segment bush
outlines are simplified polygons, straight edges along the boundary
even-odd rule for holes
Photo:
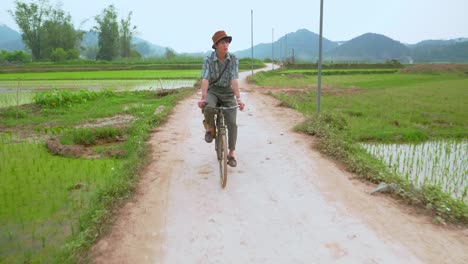
[[[61,144],[68,145],[83,145],[87,146],[92,145],[98,140],[110,140],[114,139],[123,135],[124,133],[123,131],[113,127],[101,127],[93,129],[89,128],[83,128],[75,129],[67,133],[60,138]]]
[[[75,103],[84,103],[90,100],[93,100],[101,96],[111,96],[115,93],[111,90],[106,89],[98,91],[81,90],[77,92],[73,92],[66,90],[61,90],[55,89],[52,91],[45,91],[36,93],[34,97],[34,102],[39,105],[46,108],[52,108],[65,106],[70,107]]]
[[[66,52],[66,60],[74,60],[79,59],[79,52],[75,49],[71,49],[67,51]]]
[[[53,50],[50,56],[50,59],[55,62],[59,62],[64,61],[67,59],[67,52],[62,48],[57,48]]]
[[[12,62],[27,62],[31,60],[31,55],[21,50],[11,51],[11,52],[4,50],[3,49],[0,53],[0,62],[5,62],[3,61]]]

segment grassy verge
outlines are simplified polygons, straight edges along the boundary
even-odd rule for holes
[[[83,261],[82,256],[99,235],[110,216],[114,206],[131,195],[139,170],[145,165],[148,148],[145,142],[153,128],[164,121],[178,100],[194,91],[190,89],[167,94],[146,91],[103,94],[94,97],[80,93],[69,95],[65,101],[62,93],[49,97],[43,95],[40,105],[26,105],[19,108],[24,114],[20,117],[10,114],[12,108],[0,108],[0,151],[0,198],[2,205],[0,209],[0,263],[72,263]],[[43,140],[51,136],[60,136],[66,144],[89,144],[104,137],[121,137],[125,132],[125,139],[119,148],[125,150],[125,155],[119,158],[70,158],[53,155],[47,151]],[[130,116],[134,118],[123,131],[109,128],[95,129],[73,129],[76,125],[116,116]],[[157,114],[153,114],[156,108],[163,109]],[[63,102],[57,105],[56,100]]]
[[[14,73],[0,74],[0,80],[98,80],[121,79],[136,79],[140,80],[165,79],[196,79],[200,77],[201,69],[195,70],[130,70],[108,71],[84,71],[62,72],[45,72],[23,73]]]
[[[104,71],[142,70],[196,70],[200,71],[204,58],[200,57],[201,58],[164,59],[157,59],[130,61],[114,61],[110,62],[104,61],[90,61],[86,60],[78,61],[71,61],[58,63],[50,62],[34,62],[16,65],[0,65],[0,74],[15,73],[27,73],[50,72],[69,72]],[[251,69],[252,64],[250,59],[239,59],[239,70],[246,70]],[[258,60],[254,60],[254,65],[252,66],[256,69],[264,67],[264,63]]]
[[[468,206],[464,201],[452,198],[449,194],[443,192],[440,187],[428,184],[418,188],[408,180],[391,172],[383,163],[372,157],[360,146],[359,142],[418,142],[430,139],[464,139],[468,137],[466,117],[467,107],[465,99],[468,95],[468,79],[457,75],[447,74],[366,74],[332,75],[322,77],[323,87],[321,101],[321,115],[316,115],[316,93],[313,86],[316,82],[316,76],[301,75],[289,76],[287,72],[277,71],[258,75],[255,79],[257,85],[293,87],[289,91],[272,94],[284,104],[310,116],[309,120],[297,128],[318,137],[317,148],[322,152],[333,157],[347,165],[349,170],[372,182],[398,183],[402,188],[395,194],[407,202],[426,209],[438,216],[437,221],[444,219],[457,223],[468,224]]]

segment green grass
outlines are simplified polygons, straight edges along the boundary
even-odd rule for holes
[[[108,127],[88,128],[82,128],[72,129],[60,137],[60,143],[64,145],[82,145],[87,146],[94,145],[99,140],[111,140],[118,137],[122,137],[125,132],[121,129],[116,128],[109,126]]]
[[[468,134],[468,124],[466,120],[468,91],[468,78],[452,76],[418,75],[414,74],[368,74],[364,75],[347,75],[325,76],[322,80],[323,87],[321,99],[321,111],[339,113],[344,115],[349,126],[349,132],[351,137],[359,141],[370,141],[393,142],[397,141],[408,142],[417,142],[432,138],[466,138]],[[271,77],[256,78],[258,85],[274,85],[292,87],[311,87],[310,92],[304,92],[297,96],[279,95],[282,99],[299,111],[308,114],[315,113],[317,108],[316,101],[317,92],[312,92],[312,85],[316,85],[316,80],[308,77],[287,79],[278,73]]]
[[[398,72],[398,69],[361,69],[357,68],[359,69],[322,69],[322,75],[338,75],[359,74],[377,74],[394,73]],[[288,69],[286,70],[282,70],[281,72],[287,76],[293,74],[315,75],[319,74],[317,69]]]
[[[22,91],[17,93],[13,92],[0,92],[0,108],[4,107],[20,105],[30,103],[32,102],[34,96],[34,92],[26,91]]]
[[[27,113],[23,118],[16,118],[12,113],[15,108],[6,108],[0,109],[0,126],[12,127],[19,126],[28,126],[35,130],[53,127],[64,127],[86,121],[93,121],[94,119],[111,116],[117,114],[133,114],[139,111],[147,111],[147,108],[154,107],[155,102],[159,101],[157,92],[149,91],[142,91],[138,92],[132,91],[124,91],[126,92],[114,93],[108,96],[104,93],[101,97],[83,104],[73,104],[55,108],[44,108],[40,109],[36,106],[24,106],[21,110]]]
[[[0,80],[42,80],[107,80],[112,79],[116,80],[135,79],[143,80],[164,79],[196,79],[200,77],[201,72],[201,68],[197,70],[130,70],[108,71],[86,71],[64,72],[48,72],[26,73],[8,73],[0,74]]]
[[[167,116],[178,100],[193,92],[193,90],[172,91],[166,95],[147,91],[114,93],[96,100],[74,101],[71,105],[54,107],[22,106],[27,116],[20,118],[5,114],[9,109],[0,108],[0,126],[29,133],[29,138],[24,138],[21,133],[0,133],[0,219],[0,263],[73,263],[83,260],[84,254],[103,230],[111,214],[112,208],[122,200],[131,195],[133,187],[137,181],[138,171],[144,166],[148,149],[145,142],[154,127],[160,124]],[[71,141],[85,139],[89,139],[89,133],[78,132],[73,135],[75,125],[102,117],[116,116],[120,114],[132,115],[136,118],[125,131],[127,140],[118,148],[125,150],[126,155],[119,159],[102,158],[98,159],[77,159],[54,156],[46,150],[44,139],[54,135],[71,134]],[[99,136],[111,136],[121,132],[102,128],[95,133]],[[155,116],[154,112],[160,106],[164,107],[162,112]],[[97,151],[103,151],[98,146]]]
[[[456,139],[466,140],[468,136],[468,122],[466,118],[468,111],[468,78],[451,74],[403,74],[399,73],[385,74],[365,74],[325,75],[322,79],[321,114],[317,115],[317,95],[316,90],[317,76],[306,75],[295,75],[291,76],[279,71],[257,74],[254,79],[257,85],[292,87],[290,91],[272,94],[282,101],[282,105],[291,107],[309,116],[309,120],[296,128],[316,136],[318,140],[315,145],[318,150],[346,164],[348,170],[365,179],[377,183],[384,181],[388,183],[398,183],[402,188],[396,195],[407,202],[426,209],[438,216],[437,223],[443,218],[457,223],[468,224],[468,205],[462,200],[453,198],[449,193],[443,191],[440,185],[429,183],[418,187],[403,175],[398,175],[364,150],[359,142],[376,142],[395,143],[408,142],[412,143],[440,139]]]
[[[2,232],[0,236],[0,263],[23,263],[30,259],[30,254],[35,261],[46,263],[50,261],[50,256],[56,255],[65,239],[69,236],[79,232],[79,216],[89,209],[89,203],[93,195],[112,181],[116,171],[121,169],[123,162],[118,160],[104,159],[74,159],[50,155],[43,144],[23,142],[14,144],[0,144],[0,198],[2,206],[0,208],[0,224]]]

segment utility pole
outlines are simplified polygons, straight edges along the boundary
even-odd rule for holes
[[[322,61],[322,49],[323,23],[323,0],[321,0],[320,3],[320,22],[319,51],[318,71],[318,76],[317,95],[317,112],[319,115],[320,111],[320,106],[321,86],[321,81]]]
[[[285,59],[283,60],[287,60],[288,56],[287,57],[288,51],[287,53],[288,49],[288,42],[287,44],[288,38],[288,34],[286,34],[285,39]]]
[[[253,66],[254,62],[253,51],[253,9],[251,9],[251,75],[253,79]]]
[[[274,28],[272,28],[272,70],[274,70]]]
[[[295,58],[294,47],[292,50],[292,62],[294,65],[295,61]]]

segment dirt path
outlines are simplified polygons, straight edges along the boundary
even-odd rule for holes
[[[122,208],[110,234],[99,241],[91,251],[94,263],[202,263],[439,263],[468,263],[468,237],[460,231],[433,225],[430,218],[415,214],[391,199],[382,195],[371,196],[367,193],[374,187],[356,180],[333,162],[311,149],[313,138],[292,132],[292,126],[302,120],[302,116],[289,109],[277,107],[277,101],[242,82],[244,100],[247,105],[246,110],[238,114],[239,133],[237,154],[238,168],[231,168],[226,189],[220,190],[213,144],[204,143],[200,111],[196,105],[199,95],[192,96],[177,106],[169,122],[153,133],[150,142],[153,146],[152,161],[142,176],[135,198]]]

